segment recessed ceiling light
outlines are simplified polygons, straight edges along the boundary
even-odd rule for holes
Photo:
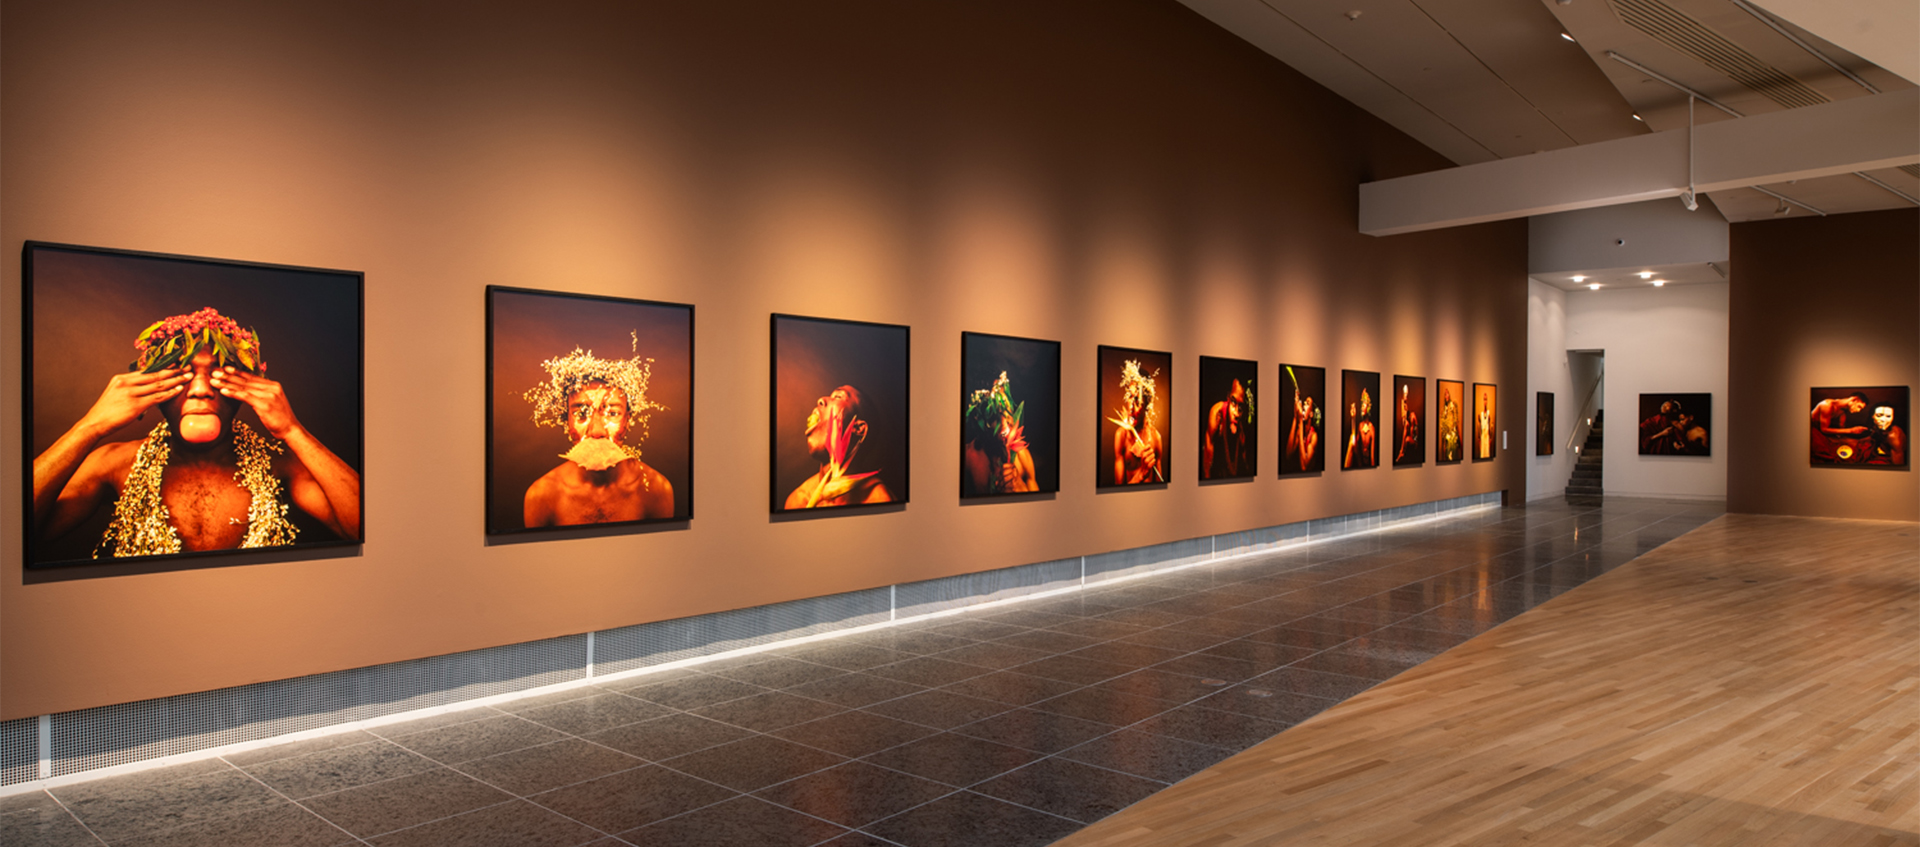
[[[1598,290],[1602,287],[1601,284],[1596,282],[1588,285],[1589,290]]]
[[[1587,277],[1583,275],[1573,275],[1570,280],[1575,283],[1580,283],[1585,281]]]
[[[1654,276],[1653,272],[1639,272],[1638,275],[1641,279],[1645,280],[1650,279]]]
[[[1644,120],[1641,116],[1634,112],[1631,116],[1634,120],[1644,122]]]
[[[1665,280],[1656,279],[1651,282],[1654,287],[1662,287],[1666,284]]]
[[[1563,31],[1560,35],[1565,41],[1570,42],[1575,42],[1576,40],[1569,34]]]

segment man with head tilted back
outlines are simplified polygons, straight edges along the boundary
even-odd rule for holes
[[[111,500],[114,517],[94,551],[95,558],[158,555],[226,549],[292,545],[298,532],[287,516],[295,506],[344,540],[360,539],[360,479],[358,473],[316,439],[299,421],[280,383],[267,379],[259,336],[210,308],[154,322],[135,338],[136,360],[127,372],[114,376],[88,412],[33,461],[33,518],[43,538],[63,536]],[[157,408],[161,418],[142,440],[101,443],[111,434]],[[266,433],[262,435],[234,417],[242,405],[252,409]]]
[[[881,478],[879,469],[855,473],[854,467],[869,432],[869,425],[862,415],[864,399],[862,393],[852,385],[841,385],[819,398],[806,421],[805,436],[810,456],[820,463],[819,470],[796,487],[785,500],[784,509],[791,510],[841,506],[891,503],[895,499]]]
[[[560,464],[537,479],[524,494],[523,519],[527,528],[628,522],[675,517],[673,487],[663,475],[640,459],[650,411],[665,408],[646,397],[652,360],[637,356],[629,359],[602,359],[577,347],[569,355],[541,362],[549,378],[523,395],[534,406],[533,419],[538,425],[562,428],[572,445]]]

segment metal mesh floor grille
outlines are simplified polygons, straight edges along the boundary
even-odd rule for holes
[[[450,655],[64,713],[51,717],[53,776],[57,776],[479,698],[585,677],[586,637],[570,636]]]
[[[37,778],[37,718],[21,718],[0,723],[0,785],[14,785]]]

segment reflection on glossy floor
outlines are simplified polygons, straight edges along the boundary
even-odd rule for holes
[[[1691,530],[1718,515],[1718,505],[1610,500],[1601,508],[1549,503],[1471,515],[720,662],[602,684],[539,698],[0,799],[0,843],[21,845],[595,845],[1042,845],[1073,833]],[[1579,701],[1501,715],[1480,731],[1548,731],[1563,708],[1589,713],[1642,681],[1610,676]],[[1642,750],[1620,748],[1604,767],[1561,786],[1570,813],[1585,798],[1627,790]],[[1682,719],[1697,696],[1626,700],[1601,723],[1638,726]],[[1748,718],[1729,740],[1763,752],[1811,691]],[[1325,780],[1371,779],[1377,757],[1316,748],[1300,757]],[[1464,650],[1490,675],[1573,660],[1564,654],[1527,657],[1477,638]],[[1424,666],[1413,690],[1349,703],[1362,712],[1425,698],[1424,687],[1446,682],[1472,693],[1476,679]],[[1595,632],[1565,634],[1571,651],[1609,649],[1633,618],[1600,610]],[[1877,729],[1832,724],[1836,747],[1878,738]],[[1477,771],[1471,777],[1489,804],[1504,796],[1501,776]],[[1479,807],[1466,799],[1434,821],[1458,829]],[[1313,788],[1310,780],[1248,789],[1294,796]],[[1748,610],[1760,619],[1784,618],[1785,597]],[[1893,614],[1872,602],[1832,600],[1865,616]],[[1219,783],[1214,771],[1148,801]],[[1882,674],[1874,684],[1913,686],[1911,660],[1904,674]],[[1909,791],[1912,771],[1885,771]],[[1535,784],[1554,775],[1514,771]],[[1165,829],[1138,842],[1165,843]]]
[[[1920,845],[1920,530],[1913,524],[1730,515],[1555,601],[1061,842],[1059,846],[1316,844],[1321,845],[1575,844],[1716,845]]]

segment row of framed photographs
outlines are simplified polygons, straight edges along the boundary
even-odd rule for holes
[[[23,254],[28,447],[27,563],[34,567],[110,558],[187,556],[241,549],[357,544],[363,537],[361,497],[364,448],[363,276],[358,273],[30,242]],[[580,526],[682,521],[693,517],[694,319],[691,305],[507,287],[487,287],[486,533],[499,535]],[[771,321],[770,510],[779,513],[906,503],[909,496],[909,328],[895,325],[774,314]],[[1062,426],[1060,342],[963,332],[958,461],[961,498],[1015,497],[1059,491]],[[1277,367],[1283,476],[1323,472],[1329,451],[1343,470],[1423,464],[1427,459],[1427,379],[1396,375],[1385,397],[1377,372],[1340,371],[1339,442],[1329,442],[1327,371],[1297,364]],[[1098,350],[1097,487],[1163,486],[1173,475],[1172,354],[1102,345]],[[1265,384],[1257,362],[1201,356],[1194,456],[1201,480],[1246,479],[1257,474]],[[1495,386],[1436,380],[1437,463],[1494,458]],[[390,407],[381,425],[406,434],[419,474],[462,459],[438,455],[456,412]]]

